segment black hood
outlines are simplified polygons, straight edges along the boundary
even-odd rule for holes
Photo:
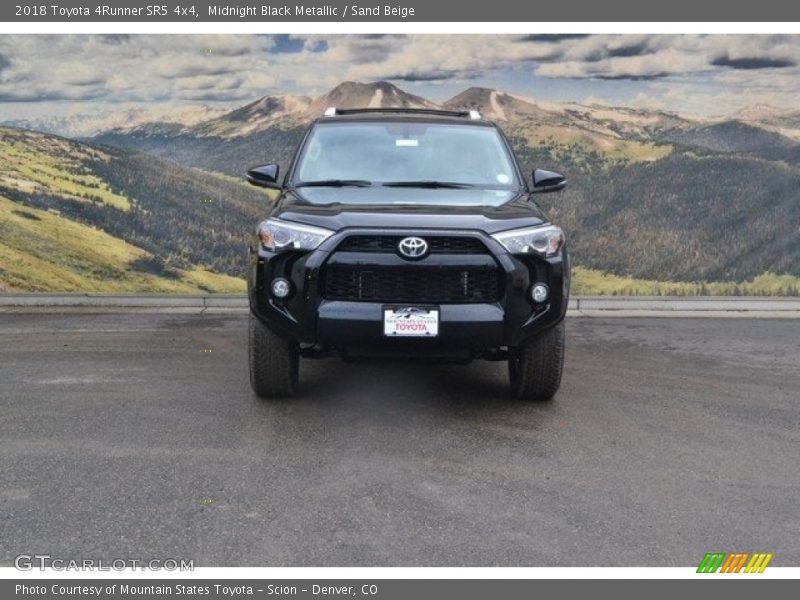
[[[346,227],[403,228],[448,228],[478,230],[490,233],[521,227],[535,226],[547,222],[546,217],[528,194],[513,190],[394,188],[380,187],[357,188],[302,188],[282,194],[271,216],[284,220],[322,227],[337,231]]]

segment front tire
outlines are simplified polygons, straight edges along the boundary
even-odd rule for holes
[[[299,367],[299,351],[296,344],[277,335],[268,328],[257,318],[250,313],[249,322],[249,365],[251,386],[255,394],[261,398],[287,397],[294,395],[298,383]]]
[[[509,374],[511,393],[515,398],[534,401],[548,401],[554,397],[560,386],[564,361],[565,335],[565,324],[563,319],[559,324],[553,327],[537,338],[520,347],[511,349],[511,355],[509,359]]]

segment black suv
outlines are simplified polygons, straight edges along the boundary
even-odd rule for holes
[[[249,353],[251,385],[260,397],[291,395],[297,386],[299,359],[338,355],[346,359],[382,357],[467,362],[476,358],[508,361],[513,396],[543,401],[552,398],[560,385],[564,354],[564,322],[569,290],[569,263],[562,230],[548,222],[531,194],[560,190],[567,184],[562,174],[536,169],[530,189],[503,133],[476,112],[399,109],[329,109],[309,127],[281,184],[277,164],[255,167],[246,172],[250,184],[281,190],[269,217],[259,225],[251,244],[248,283],[250,308]]]

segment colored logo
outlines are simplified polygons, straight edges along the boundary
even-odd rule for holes
[[[706,553],[697,569],[696,573],[737,573],[741,572],[746,573],[763,573],[769,563],[773,557],[773,553]]]

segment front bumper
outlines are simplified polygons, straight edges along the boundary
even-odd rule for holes
[[[251,310],[254,315],[279,334],[302,344],[329,347],[345,355],[399,355],[456,357],[469,358],[504,348],[518,346],[559,322],[565,315],[569,289],[569,264],[566,249],[547,259],[532,255],[518,256],[508,254],[503,247],[488,235],[476,231],[455,232],[448,230],[380,230],[359,228],[342,230],[324,242],[317,250],[306,253],[291,252],[276,254],[266,251],[254,242],[251,248],[248,283]],[[388,338],[383,336],[383,310],[386,305],[431,306],[431,302],[341,300],[325,298],[323,282],[326,267],[336,260],[336,248],[350,235],[394,236],[399,235],[432,236],[441,235],[479,238],[488,251],[480,260],[491,262],[499,273],[501,285],[498,297],[489,302],[434,303],[440,310],[439,335],[434,339]],[[363,253],[355,254],[347,254],[348,261],[369,267],[402,266],[409,269],[424,268],[435,277],[436,268],[451,269],[478,261],[478,256],[441,255],[431,254],[421,261],[405,261],[393,255]],[[270,282],[277,277],[289,279],[293,292],[285,299],[274,298],[270,292]],[[534,283],[546,283],[550,289],[550,296],[546,303],[536,304],[530,298],[530,289]]]

